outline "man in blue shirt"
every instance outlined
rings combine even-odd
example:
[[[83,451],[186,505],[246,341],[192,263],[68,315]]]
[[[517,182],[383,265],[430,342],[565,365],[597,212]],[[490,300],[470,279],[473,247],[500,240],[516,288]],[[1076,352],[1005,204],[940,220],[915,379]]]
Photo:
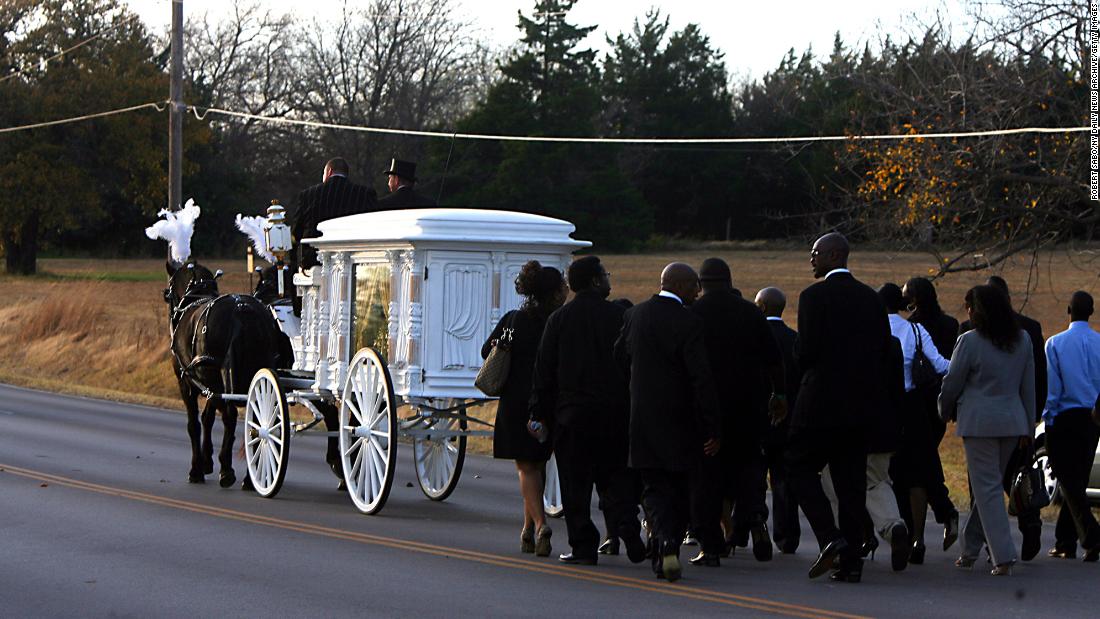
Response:
[[[1045,348],[1048,374],[1048,395],[1043,413],[1048,451],[1055,474],[1058,478],[1064,500],[1056,528],[1056,542],[1049,555],[1058,558],[1074,558],[1078,539],[1086,552],[1084,561],[1094,562],[1100,559],[1100,526],[1092,514],[1085,494],[1100,434],[1100,428],[1091,420],[1091,410],[1100,392],[1100,335],[1090,327],[1088,321],[1094,310],[1094,299],[1086,292],[1078,291],[1073,294],[1068,309],[1071,319],[1069,328],[1047,340]]]

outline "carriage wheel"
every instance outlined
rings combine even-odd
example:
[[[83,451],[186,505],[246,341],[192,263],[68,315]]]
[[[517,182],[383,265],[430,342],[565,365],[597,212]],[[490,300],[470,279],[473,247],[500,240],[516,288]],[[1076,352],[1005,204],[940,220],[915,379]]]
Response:
[[[366,348],[359,351],[351,361],[343,388],[339,411],[339,445],[344,477],[350,497],[357,508],[365,514],[374,514],[381,510],[387,499],[392,483],[396,460],[397,419],[395,413],[395,398],[388,369],[384,361],[374,349]]]
[[[289,459],[289,438],[291,434],[287,403],[275,373],[269,369],[262,369],[256,373],[249,388],[245,410],[245,424],[246,428],[244,445],[248,474],[256,493],[265,498],[273,497],[278,493],[284,480]]]
[[[545,473],[545,483],[543,497],[544,510],[547,516],[554,518],[560,518],[564,512],[562,502],[560,484],[558,474],[558,468],[556,462],[556,456],[552,454],[546,464]]]
[[[444,500],[452,493],[458,482],[463,466],[467,444],[467,436],[445,436],[441,437],[427,436],[416,436],[413,443],[415,467],[421,491],[431,500],[440,501]],[[466,430],[468,425],[465,419],[448,418],[425,419],[417,429],[425,429],[445,431]],[[444,401],[442,408],[449,408],[458,404],[457,400]]]

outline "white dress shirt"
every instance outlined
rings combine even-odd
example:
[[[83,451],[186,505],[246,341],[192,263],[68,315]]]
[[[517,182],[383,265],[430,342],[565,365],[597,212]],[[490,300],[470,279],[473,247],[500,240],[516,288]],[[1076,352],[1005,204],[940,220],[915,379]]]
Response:
[[[674,299],[682,305],[683,305],[683,300],[677,295],[671,292],[665,290],[661,290],[658,294],[658,296]]]
[[[915,388],[912,378],[912,365],[916,352],[916,340],[914,329],[920,338],[924,355],[931,363],[936,372],[942,375],[946,373],[950,364],[938,351],[929,334],[922,325],[910,322],[895,313],[889,315],[890,324],[892,335],[900,340],[903,353],[905,386],[907,393]]]

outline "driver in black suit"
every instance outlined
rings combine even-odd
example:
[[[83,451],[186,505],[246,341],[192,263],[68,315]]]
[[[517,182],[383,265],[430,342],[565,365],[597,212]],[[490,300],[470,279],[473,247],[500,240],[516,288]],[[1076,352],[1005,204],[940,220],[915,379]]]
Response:
[[[373,188],[352,183],[348,178],[349,166],[346,160],[338,157],[330,160],[325,165],[322,183],[308,188],[299,194],[292,229],[293,238],[297,246],[295,254],[298,258],[297,263],[301,269],[306,270],[319,264],[316,257],[316,250],[310,246],[301,244],[302,239],[316,237],[318,233],[317,226],[320,222],[348,215],[376,210],[377,196]]]

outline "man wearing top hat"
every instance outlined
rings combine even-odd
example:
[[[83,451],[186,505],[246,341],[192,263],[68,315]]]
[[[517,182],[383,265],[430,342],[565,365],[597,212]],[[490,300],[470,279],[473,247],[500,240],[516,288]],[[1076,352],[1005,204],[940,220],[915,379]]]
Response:
[[[392,159],[390,168],[384,173],[388,176],[388,188],[392,193],[378,201],[380,208],[384,210],[391,210],[395,209],[433,207],[437,205],[435,201],[415,191],[414,187],[416,180],[416,163],[397,159]]]

